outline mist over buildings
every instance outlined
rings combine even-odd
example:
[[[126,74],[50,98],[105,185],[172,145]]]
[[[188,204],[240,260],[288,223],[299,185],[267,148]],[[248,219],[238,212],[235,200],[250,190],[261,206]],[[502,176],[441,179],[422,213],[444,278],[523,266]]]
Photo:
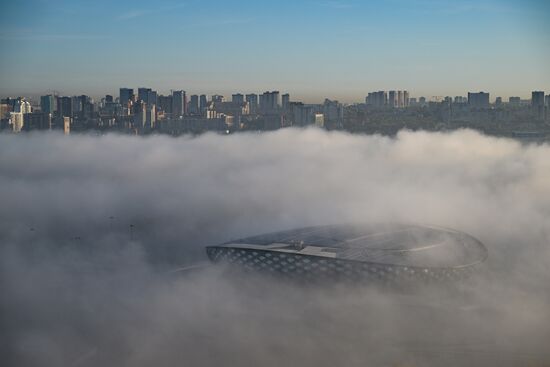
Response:
[[[550,148],[549,144],[525,145],[513,140],[487,137],[466,129],[449,133],[401,132],[394,138],[356,135],[312,129],[285,129],[270,133],[226,135],[208,134],[197,137],[63,136],[52,133],[0,137],[0,325],[1,351],[9,365],[37,366],[258,365],[487,365],[550,364],[550,291]],[[176,273],[172,270],[206,262],[204,246],[250,235],[310,225],[348,222],[412,222],[433,224],[465,231],[480,239],[489,248],[489,260],[480,273],[463,284],[401,292],[354,285],[303,287],[250,274],[232,275],[217,267]]]

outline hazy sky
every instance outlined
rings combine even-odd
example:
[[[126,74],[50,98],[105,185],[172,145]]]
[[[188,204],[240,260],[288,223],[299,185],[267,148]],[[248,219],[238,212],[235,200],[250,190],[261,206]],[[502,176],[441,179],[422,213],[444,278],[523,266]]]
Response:
[[[527,98],[534,89],[550,90],[550,2],[543,0],[398,0],[360,1],[356,0],[266,1],[200,1],[196,0],[122,1],[27,0],[3,2],[0,17],[0,95],[40,93],[56,90],[65,94],[85,93],[96,96],[108,93],[118,94],[119,86],[148,86],[163,92],[173,89],[184,89],[191,93],[257,92],[272,89],[290,92],[295,100],[316,101],[325,96],[348,102],[361,101],[368,91],[383,89],[408,89],[412,96],[463,95],[469,90],[483,90],[492,92],[491,97],[517,95]]]

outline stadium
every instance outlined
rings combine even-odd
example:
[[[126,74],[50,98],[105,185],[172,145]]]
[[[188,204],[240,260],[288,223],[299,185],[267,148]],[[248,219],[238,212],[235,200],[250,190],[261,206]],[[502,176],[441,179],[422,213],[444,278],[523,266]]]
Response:
[[[300,278],[306,280],[373,280],[392,283],[409,280],[436,281],[460,279],[470,275],[487,257],[487,250],[479,240],[465,233],[449,229],[413,224],[346,224],[309,227],[249,237],[205,248],[211,262],[233,264],[243,269]]]

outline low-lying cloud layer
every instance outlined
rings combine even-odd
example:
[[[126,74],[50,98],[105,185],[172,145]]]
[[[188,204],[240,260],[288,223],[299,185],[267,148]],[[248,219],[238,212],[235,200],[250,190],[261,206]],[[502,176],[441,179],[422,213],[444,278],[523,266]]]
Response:
[[[550,145],[524,145],[512,140],[487,137],[471,131],[444,133],[402,132],[394,139],[377,136],[358,136],[320,131],[287,129],[265,134],[209,135],[193,138],[106,136],[98,137],[33,134],[0,137],[0,337],[3,359],[11,365],[35,366],[264,365],[397,365],[548,365],[550,361],[550,291]],[[179,274],[170,271],[206,261],[203,246],[253,234],[318,224],[385,221],[426,223],[463,230],[477,237],[488,246],[489,260],[481,273],[463,285],[403,292],[347,285],[307,288],[250,275],[233,275],[214,267]]]

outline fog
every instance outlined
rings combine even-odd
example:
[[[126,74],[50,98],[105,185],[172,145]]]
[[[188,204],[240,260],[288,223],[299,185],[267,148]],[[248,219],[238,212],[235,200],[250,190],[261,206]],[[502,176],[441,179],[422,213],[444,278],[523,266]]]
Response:
[[[171,366],[175,365],[252,366],[329,366],[550,365],[550,322],[550,145],[528,145],[512,140],[489,137],[467,130],[448,133],[401,132],[394,138],[309,130],[285,129],[270,133],[230,135],[208,134],[192,138],[26,134],[0,137],[0,339],[3,366]],[[463,283],[398,291],[367,284],[299,285],[254,274],[238,274],[217,266],[209,266],[203,247],[250,235],[305,226],[349,222],[414,222],[453,228],[472,234],[486,245],[490,257],[477,274]]]

